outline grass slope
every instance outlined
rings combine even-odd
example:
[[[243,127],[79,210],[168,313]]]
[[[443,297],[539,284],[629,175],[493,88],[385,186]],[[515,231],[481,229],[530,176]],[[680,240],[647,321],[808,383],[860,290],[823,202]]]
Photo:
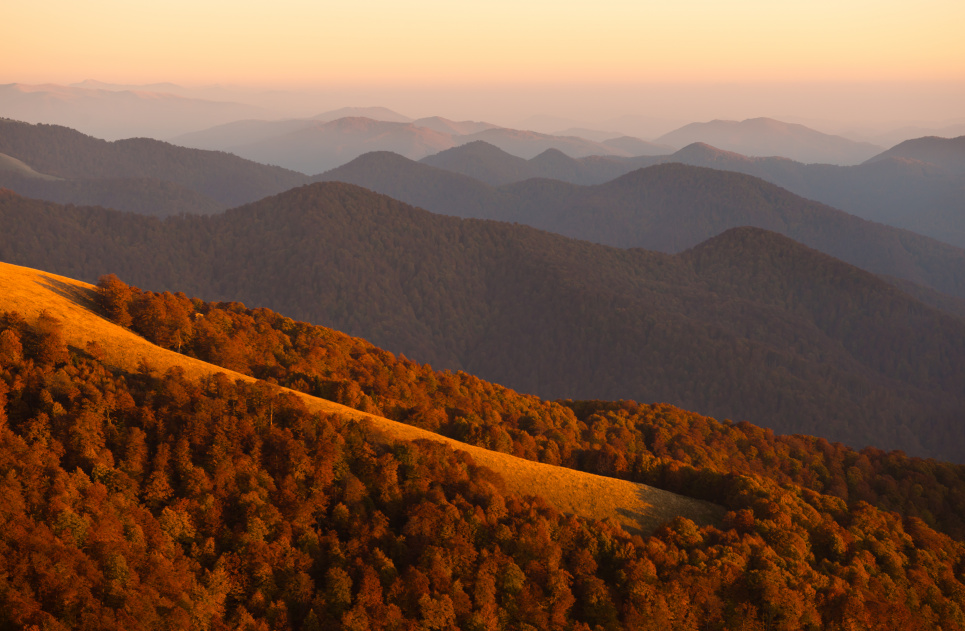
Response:
[[[684,516],[700,524],[714,523],[722,517],[722,510],[717,506],[639,484],[534,462],[468,445],[427,431],[362,412],[319,398],[297,393],[312,411],[337,414],[369,421],[377,432],[389,440],[436,440],[468,452],[479,463],[501,473],[512,493],[541,495],[562,512],[595,519],[611,519],[632,530],[648,532],[678,516]],[[93,286],[82,282],[29,268],[0,263],[0,309],[20,312],[30,321],[44,311],[63,321],[65,337],[71,346],[84,348],[89,341],[97,341],[104,350],[106,363],[120,370],[135,372],[142,361],[160,372],[179,366],[192,379],[210,373],[223,372],[233,379],[254,380],[250,377],[157,347],[135,334],[108,321],[95,312]]]

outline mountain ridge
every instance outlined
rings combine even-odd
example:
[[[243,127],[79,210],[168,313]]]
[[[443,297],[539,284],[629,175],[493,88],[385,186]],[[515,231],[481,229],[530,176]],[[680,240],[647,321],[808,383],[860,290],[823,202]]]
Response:
[[[649,532],[681,515],[705,524],[721,517],[719,509],[706,502],[697,501],[645,485],[526,460],[507,454],[488,450],[297,391],[281,388],[300,398],[311,412],[335,415],[367,423],[382,440],[393,441],[431,440],[468,453],[481,464],[503,474],[509,488],[513,493],[541,495],[562,512],[592,519],[611,519],[632,530]],[[151,345],[146,339],[104,320],[96,310],[95,287],[66,277],[0,262],[0,310],[17,312],[31,320],[46,312],[62,321],[67,344],[82,349],[94,342],[103,349],[104,361],[114,369],[134,375],[144,361],[161,374],[175,368],[194,379],[221,373],[233,381],[257,382],[253,377]]]
[[[462,369],[520,390],[545,396],[663,401],[719,417],[753,420],[783,432],[806,432],[856,444],[900,445],[914,453],[943,454],[957,444],[953,428],[962,389],[949,385],[961,378],[965,321],[933,310],[865,272],[782,238],[767,256],[790,256],[806,269],[829,269],[828,275],[792,276],[779,266],[761,280],[748,281],[755,268],[724,269],[728,275],[698,273],[685,256],[608,248],[515,225],[433,215],[351,185],[314,184],[213,217],[172,217],[163,222],[102,209],[60,208],[8,195],[0,205],[7,231],[0,250],[3,260],[83,277],[122,268],[138,286],[184,290],[210,298],[234,299],[282,310],[297,318],[330,325],[441,368]],[[837,278],[857,278],[866,291],[853,297],[829,283]],[[793,279],[795,295],[782,288]],[[904,349],[892,357],[888,348]]]
[[[798,124],[787,123],[763,117],[740,121],[718,120],[691,123],[657,138],[655,142],[680,147],[697,142],[703,142],[727,150],[754,156],[779,156],[807,163],[857,164],[880,152],[882,148],[872,144],[853,141],[840,136],[825,134]]]

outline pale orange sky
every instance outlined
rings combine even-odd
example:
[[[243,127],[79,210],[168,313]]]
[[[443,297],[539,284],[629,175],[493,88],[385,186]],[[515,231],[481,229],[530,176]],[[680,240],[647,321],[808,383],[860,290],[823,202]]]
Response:
[[[302,0],[168,0],[161,2],[39,0],[10,3],[4,8],[4,34],[0,41],[0,83],[69,83],[89,79],[120,83],[235,84],[279,87],[336,86],[364,88],[481,88],[487,85],[526,87],[599,84],[618,86],[670,83],[685,84],[928,82],[954,86],[965,86],[964,3],[960,0],[744,0],[679,0],[673,3],[632,0],[565,1],[525,0],[454,1],[450,0],[364,0],[329,2]]]
[[[76,81],[92,77],[113,82],[250,83],[285,85],[325,82],[371,83],[376,82],[461,83],[465,82],[850,80],[965,79],[965,3],[958,0],[773,0],[642,2],[638,0],[454,2],[447,0],[325,2],[282,0],[271,3],[246,0],[167,0],[163,2],[42,0],[10,3],[4,8],[4,36],[0,42],[4,82]]]

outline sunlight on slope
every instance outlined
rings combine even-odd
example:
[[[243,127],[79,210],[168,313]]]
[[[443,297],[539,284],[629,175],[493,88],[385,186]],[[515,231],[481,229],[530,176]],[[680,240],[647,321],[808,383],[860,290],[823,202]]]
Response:
[[[0,171],[10,171],[26,177],[48,181],[61,181],[62,178],[57,177],[38,172],[25,163],[18,159],[0,152]]]
[[[684,516],[702,525],[719,521],[724,510],[718,506],[639,484],[530,461],[468,445],[424,430],[358,411],[336,403],[297,392],[311,411],[336,414],[370,422],[375,435],[396,440],[429,439],[447,443],[472,455],[476,462],[499,472],[511,493],[540,495],[562,512],[594,519],[613,519],[629,530],[647,533],[678,516]],[[221,371],[233,379],[256,380],[250,377],[157,347],[141,337],[106,320],[94,311],[94,289],[92,285],[24,267],[0,263],[0,311],[18,311],[31,323],[44,310],[64,323],[64,336],[70,346],[83,349],[89,341],[97,341],[104,351],[105,364],[133,373],[142,361],[161,374],[173,366],[180,366],[188,377],[196,378]]]

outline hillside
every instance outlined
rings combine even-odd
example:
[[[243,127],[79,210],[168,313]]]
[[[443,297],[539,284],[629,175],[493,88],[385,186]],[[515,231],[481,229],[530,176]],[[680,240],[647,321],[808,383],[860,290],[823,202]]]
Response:
[[[501,474],[508,490],[515,494],[542,496],[560,511],[592,519],[611,519],[632,530],[649,532],[681,515],[703,524],[719,519],[720,513],[711,505],[682,497],[644,485],[534,462],[478,447],[303,393],[296,393],[308,411],[364,421],[375,436],[382,436],[391,441],[433,440],[470,454],[476,462]],[[0,311],[16,311],[32,322],[42,311],[62,322],[65,343],[81,350],[95,342],[102,350],[102,362],[115,370],[135,375],[144,361],[160,375],[176,367],[192,380],[223,373],[231,380],[256,381],[249,376],[195,359],[154,345],[143,338],[106,320],[98,312],[94,287],[74,280],[0,262]]]
[[[965,201],[965,186],[960,175],[929,163],[890,155],[886,152],[862,164],[854,166],[838,166],[827,164],[805,164],[782,158],[762,157],[749,157],[701,144],[695,144],[684,148],[664,160],[749,174],[780,186],[797,195],[826,204],[862,218],[902,228],[960,247],[965,247],[965,221],[960,211]]]
[[[188,149],[145,138],[135,138],[110,142],[91,137],[68,128],[54,125],[34,125],[0,118],[0,153],[15,158],[37,171],[66,181],[30,181],[19,172],[6,169],[0,163],[0,185],[53,201],[113,206],[119,209],[160,215],[177,214],[185,212],[202,214],[253,201],[305,183],[307,178],[291,171],[259,164],[226,153]]]
[[[873,223],[798,196],[758,179],[741,174],[674,164],[659,165],[631,173],[601,185],[583,187],[564,182],[539,179],[492,188],[463,175],[429,167],[430,158],[418,164],[385,153],[360,158],[315,179],[354,183],[436,213],[517,222],[571,237],[618,247],[640,247],[674,254],[735,226],[754,226],[782,233],[806,245],[877,274],[907,281],[960,298],[965,296],[965,251],[909,232]],[[451,166],[463,157],[465,166],[473,165],[472,159],[490,156],[495,149],[478,144],[471,152],[452,153]],[[750,159],[693,145],[687,155],[716,156],[723,160]],[[493,173],[486,165],[503,164],[514,170],[519,163],[488,160],[478,168]],[[713,160],[704,163],[716,167]]]
[[[869,159],[866,164],[873,163],[892,158],[911,160],[928,163],[937,166],[948,174],[959,175],[965,174],[965,136],[960,136],[956,138],[943,138],[931,136],[907,140]]]
[[[745,424],[722,423],[670,408],[621,402],[566,402],[584,437],[596,446],[596,465],[627,471],[612,445],[632,446],[634,473],[720,499],[728,510],[723,520],[703,527],[682,517],[644,537],[630,535],[616,524],[563,515],[541,497],[520,497],[510,489],[534,464],[492,453],[498,463],[514,462],[499,475],[437,440],[394,442],[379,431],[419,434],[381,419],[349,421],[360,414],[163,351],[91,313],[92,288],[61,277],[0,264],[0,552],[0,622],[5,626],[85,629],[198,628],[498,628],[520,623],[534,629],[630,629],[687,626],[808,628],[963,628],[964,589],[956,569],[965,558],[965,547],[914,516],[927,502],[945,528],[956,525],[950,503],[965,499],[963,468],[869,450],[860,453],[806,437],[778,437]],[[344,336],[235,303],[209,304],[183,296],[139,294],[133,307],[135,320],[149,325],[154,307],[186,305],[197,342],[221,327],[254,358],[271,339],[288,346],[280,353],[266,347],[288,379],[298,371],[337,366],[389,383],[399,393],[432,386],[446,397],[473,390],[473,408],[491,422],[491,405],[514,405],[512,392],[479,387],[466,375],[435,374],[436,385],[406,372],[419,367]],[[536,401],[524,424],[535,434],[564,407]],[[566,491],[567,476],[589,477],[554,467],[552,484],[536,483],[551,492]],[[619,481],[595,478],[604,486],[582,490],[598,507]],[[115,305],[110,280],[101,284],[100,305]],[[677,497],[671,511],[707,505]],[[894,597],[884,605],[879,598],[885,588]],[[380,361],[393,373],[380,375]]]
[[[55,207],[7,195],[0,206],[5,232],[0,243],[0,259],[94,280],[109,269],[122,269],[133,284],[154,289],[181,289],[207,298],[244,300],[368,338],[380,346],[441,368],[461,369],[519,390],[549,397],[620,399],[667,402],[721,418],[745,419],[779,431],[812,433],[858,446],[900,447],[908,452],[962,460],[965,448],[957,428],[965,375],[965,322],[928,308],[871,275],[774,234],[733,230],[712,241],[722,260],[706,268],[693,252],[674,256],[638,250],[619,250],[573,240],[515,225],[440,217],[345,184],[316,184],[213,217],[182,217],[161,221],[99,209]]]

